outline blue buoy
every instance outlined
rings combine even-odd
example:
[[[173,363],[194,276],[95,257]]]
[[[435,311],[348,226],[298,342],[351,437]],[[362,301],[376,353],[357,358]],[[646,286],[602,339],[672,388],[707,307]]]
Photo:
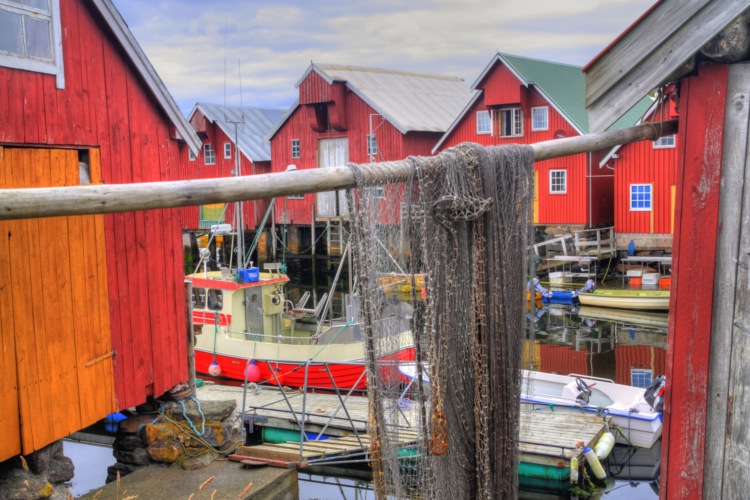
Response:
[[[121,413],[117,412],[116,413],[112,413],[106,416],[104,420],[105,426],[105,431],[109,433],[116,433],[119,426],[119,422],[126,419],[127,417]]]

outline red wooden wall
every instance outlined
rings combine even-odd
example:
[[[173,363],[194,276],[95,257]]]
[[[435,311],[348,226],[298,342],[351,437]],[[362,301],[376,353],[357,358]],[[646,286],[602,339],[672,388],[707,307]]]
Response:
[[[534,87],[525,87],[502,63],[496,63],[489,73],[476,87],[484,92],[471,109],[467,112],[440,146],[440,151],[466,141],[485,145],[530,144],[562,137],[571,137],[579,134]],[[543,161],[535,164],[538,180],[538,224],[552,224],[591,225],[611,223],[613,218],[612,196],[614,181],[611,173],[592,171],[592,182],[588,182],[589,154],[578,154],[562,158]],[[493,105],[520,104],[523,112],[523,125],[524,135],[520,137],[497,137],[491,134],[476,134],[476,113]],[[551,194],[549,188],[549,172],[554,169],[565,169],[567,173],[567,194]],[[531,131],[531,107],[548,106],[548,131]],[[598,165],[599,153],[591,154],[592,165]]]
[[[615,193],[615,231],[623,233],[645,233],[668,234],[672,233],[672,189],[676,181],[677,159],[677,150],[680,146],[676,142],[675,147],[667,148],[655,148],[651,141],[640,141],[625,145],[618,151],[619,159],[610,160],[609,164],[614,165]],[[653,211],[630,211],[630,184],[652,184],[653,202]],[[670,111],[666,117],[658,109],[654,115],[656,121],[673,118],[677,115]],[[609,168],[603,166],[604,170],[611,172]]]
[[[177,178],[181,145],[171,138],[171,125],[110,35],[102,31],[103,21],[85,1],[68,0],[60,2],[66,82],[65,90],[56,89],[54,76],[0,68],[0,141],[6,145],[53,145],[66,148],[100,148],[103,181],[109,184],[169,180]],[[114,362],[117,406],[123,408],[143,403],[149,395],[159,395],[187,378],[185,295],[183,287],[181,230],[177,210],[164,209],[105,216],[106,263],[109,280],[109,305],[113,347],[117,352]]]
[[[346,130],[338,131],[315,132],[312,127],[313,122],[306,109],[307,105],[301,104],[278,130],[271,140],[272,172],[280,172],[285,171],[288,165],[293,164],[299,169],[318,168],[318,140],[348,137],[349,161],[356,163],[368,163],[366,135],[370,133],[370,116],[379,113],[347,88],[344,92],[344,116],[346,116]],[[403,159],[411,155],[430,156],[432,148],[440,137],[439,133],[410,132],[404,135],[390,123],[384,120],[379,115],[373,118],[373,128],[377,137],[378,155],[374,158],[377,162]],[[287,222],[294,224],[310,224],[312,211],[316,198],[315,194],[306,194],[304,200],[287,199]],[[328,95],[319,87],[324,84],[328,85],[314,70],[300,85],[300,100],[305,92],[311,103]],[[300,139],[300,158],[291,158],[291,143],[293,139]],[[283,209],[280,203],[275,206],[275,218],[277,223],[283,222]]]
[[[618,344],[614,351],[616,362],[615,383],[626,385],[631,385],[631,369],[648,369],[653,370],[653,377],[666,374],[666,351],[663,349],[646,345],[638,345]]]
[[[665,402],[661,474],[661,498],[702,498],[703,487],[710,337],[713,312],[714,281],[725,107],[729,66],[716,63],[706,63],[699,66],[698,75],[681,80],[678,147],[677,196],[673,250],[673,276],[669,323],[667,369],[667,388]]]
[[[202,179],[222,177],[231,177],[236,164],[234,142],[234,138],[227,136],[221,128],[205,119],[199,110],[192,117],[191,123],[198,132],[204,144],[212,144],[216,155],[215,164],[206,166],[203,149],[194,160],[190,160],[188,148],[182,148],[180,154],[180,178],[187,179]],[[248,202],[243,204],[244,223],[247,229],[254,229],[261,220],[268,206],[268,200],[258,200],[254,203]],[[188,230],[199,230],[200,206],[181,208],[182,228]],[[251,162],[247,157],[240,153],[241,170],[243,175],[270,173],[270,162]],[[227,208],[225,215],[225,221],[234,222],[234,206],[232,202]],[[232,147],[231,158],[224,159],[224,143],[230,143]],[[254,205],[258,213],[257,217],[254,211]]]

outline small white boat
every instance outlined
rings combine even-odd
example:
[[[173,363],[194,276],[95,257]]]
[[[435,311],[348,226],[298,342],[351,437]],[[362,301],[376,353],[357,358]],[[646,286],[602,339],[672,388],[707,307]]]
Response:
[[[631,289],[627,290],[617,289],[598,289],[592,292],[579,292],[578,297],[581,304],[593,306],[625,309],[648,310],[669,310],[670,290],[647,290],[639,289],[635,290]]]
[[[523,381],[521,400],[526,403],[538,405],[540,409],[552,410],[565,409],[600,413],[608,415],[621,431],[616,433],[617,442],[626,444],[630,443],[636,447],[651,448],[662,434],[662,413],[654,410],[644,398],[646,389],[614,383],[610,380],[589,377],[582,375],[561,375],[523,370]]]

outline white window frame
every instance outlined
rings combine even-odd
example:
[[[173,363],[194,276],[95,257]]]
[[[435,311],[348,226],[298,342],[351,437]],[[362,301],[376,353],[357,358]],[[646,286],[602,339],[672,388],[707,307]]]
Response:
[[[45,60],[31,57],[12,54],[5,52],[0,52],[0,66],[46,74],[55,75],[57,89],[65,89],[65,83],[62,46],[62,36],[59,0],[49,0],[50,12],[17,4],[8,0],[0,0],[0,10],[7,11],[43,20],[50,21],[51,33],[50,40],[52,56],[51,60]]]
[[[647,184],[642,183],[638,184],[629,184],[629,207],[630,211],[637,212],[649,212],[653,211],[653,184]],[[634,207],[634,202],[645,201],[647,200],[640,200],[634,199],[634,194],[638,194],[640,193],[634,192],[634,188],[638,188],[640,187],[648,187],[648,199],[649,207]]]
[[[305,195],[303,194],[290,194],[292,195],[287,195],[287,199],[292,200],[301,200],[305,199]]]
[[[567,170],[563,169],[553,169],[549,171],[549,190],[550,194],[567,194]],[[555,179],[556,175],[554,174],[562,174],[562,188],[553,189],[560,184],[559,179]]]
[[[216,154],[214,149],[211,143],[207,143],[203,145],[204,163],[206,165],[216,165]]]
[[[376,156],[378,153],[377,137],[376,134],[366,134],[367,154],[369,156]]]
[[[483,110],[476,112],[476,133],[479,135],[483,135],[492,134],[492,119],[489,111]],[[486,127],[482,127],[485,121],[486,118]]]
[[[549,110],[548,106],[542,106],[538,107],[531,107],[531,131],[544,131],[549,130]],[[539,126],[536,125],[537,121],[537,112],[543,112],[543,116],[544,124]]]
[[[223,145],[224,149],[224,159],[231,159],[232,157],[232,150],[231,143],[226,141]]]
[[[631,386],[642,388],[648,388],[654,380],[653,373],[653,369],[630,368]],[[644,385],[634,385],[635,377],[645,378],[647,374],[649,377],[649,381]]]
[[[659,138],[655,141],[653,141],[653,149],[668,149],[676,147],[676,135],[672,134],[673,135],[666,135]]]
[[[524,135],[523,126],[523,113],[521,107],[511,107],[509,108],[502,108],[495,111],[499,113],[498,122],[499,126],[498,135],[500,137],[521,137]],[[508,112],[512,123],[512,132],[508,135],[504,135],[503,116]]]
[[[291,158],[295,159],[296,158],[300,158],[301,147],[300,140],[301,139],[292,139],[291,142]]]

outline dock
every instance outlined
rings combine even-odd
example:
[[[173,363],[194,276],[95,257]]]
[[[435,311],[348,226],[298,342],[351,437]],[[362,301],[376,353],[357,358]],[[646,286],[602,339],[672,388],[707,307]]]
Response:
[[[329,458],[333,460],[349,455],[364,455],[368,450],[371,437],[367,434],[368,402],[366,397],[354,395],[340,399],[336,394],[304,393],[300,391],[282,391],[275,387],[263,387],[258,390],[248,390],[245,399],[246,420],[253,425],[271,427],[299,432],[303,417],[305,432],[322,433],[332,437],[325,440],[311,439],[302,443],[290,442],[241,447],[237,455],[260,460],[279,467],[304,466],[308,462]],[[545,467],[568,468],[573,457],[581,459],[582,447],[594,445],[606,428],[603,417],[594,414],[570,411],[541,411],[529,405],[522,405],[519,444],[520,461]],[[198,400],[225,400],[235,398],[238,410],[242,410],[243,388],[215,385],[207,385],[197,390]],[[402,426],[394,430],[403,446],[416,445],[419,437],[417,411],[409,409],[400,409]]]

